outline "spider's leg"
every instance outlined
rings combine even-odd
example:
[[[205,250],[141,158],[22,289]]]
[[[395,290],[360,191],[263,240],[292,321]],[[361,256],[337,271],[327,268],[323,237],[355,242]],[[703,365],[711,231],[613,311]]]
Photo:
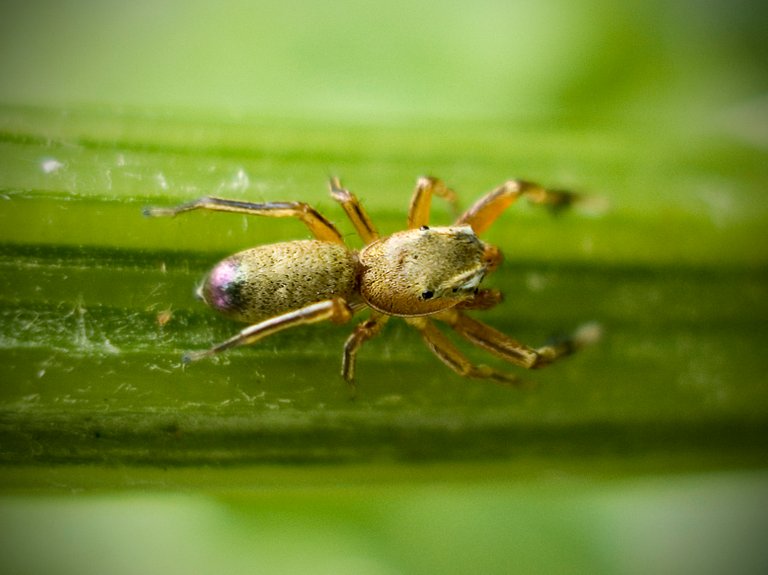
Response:
[[[356,356],[359,349],[364,343],[379,334],[382,328],[390,317],[376,312],[371,312],[371,316],[366,320],[360,323],[349,337],[345,343],[342,364],[342,375],[349,384],[353,386],[355,372]]]
[[[579,199],[579,195],[573,192],[547,189],[537,184],[521,180],[510,180],[483,196],[456,220],[456,225],[470,225],[478,235],[490,227],[503,211],[521,197],[525,196],[531,203],[548,206],[555,211],[569,206]]]
[[[288,328],[325,321],[331,321],[335,323],[345,323],[352,317],[353,311],[345,300],[338,298],[333,298],[315,303],[262,321],[247,327],[231,338],[207,350],[187,353],[184,357],[184,363],[196,361],[234,347],[252,344],[268,336]]]
[[[447,324],[463,337],[474,344],[479,346],[508,362],[529,369],[544,367],[559,359],[575,352],[599,339],[601,332],[599,325],[592,323],[583,325],[568,337],[558,340],[551,344],[536,348],[532,348],[479,321],[471,318],[460,311],[452,309],[435,316]]]
[[[492,308],[499,304],[503,301],[503,295],[500,290],[492,289],[480,289],[469,299],[461,302],[453,309],[462,310],[487,310]]]
[[[446,200],[455,208],[457,202],[457,198],[455,192],[447,187],[442,180],[431,177],[420,177],[418,180],[412,196],[408,214],[407,229],[415,229],[429,224],[432,194],[436,195]]]
[[[343,244],[342,236],[333,224],[308,204],[301,202],[277,202],[255,203],[224,199],[215,197],[205,197],[174,207],[150,207],[144,209],[144,214],[153,217],[174,216],[178,214],[198,209],[210,210],[279,218],[286,217],[295,217],[301,220],[315,237],[320,240],[336,243]]]
[[[378,239],[379,235],[375,227],[370,218],[360,203],[357,197],[342,186],[339,178],[333,177],[330,181],[330,192],[333,199],[340,203],[346,214],[353,224],[358,234],[366,244]]]
[[[441,361],[458,374],[466,377],[490,379],[498,383],[509,385],[519,385],[523,382],[515,375],[498,371],[486,365],[475,365],[457,349],[455,345],[426,317],[417,317],[413,318],[406,318],[407,323],[418,330],[427,346]]]

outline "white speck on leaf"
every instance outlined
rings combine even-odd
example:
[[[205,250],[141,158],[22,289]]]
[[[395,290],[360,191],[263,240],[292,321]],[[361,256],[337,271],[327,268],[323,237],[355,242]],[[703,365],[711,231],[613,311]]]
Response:
[[[159,172],[160,173],[156,174],[155,179],[159,187],[163,190],[169,189],[168,188],[168,184],[166,179],[163,173]]]
[[[65,164],[56,159],[52,158],[44,158],[41,163],[41,168],[44,173],[48,174],[56,172],[65,166]]]

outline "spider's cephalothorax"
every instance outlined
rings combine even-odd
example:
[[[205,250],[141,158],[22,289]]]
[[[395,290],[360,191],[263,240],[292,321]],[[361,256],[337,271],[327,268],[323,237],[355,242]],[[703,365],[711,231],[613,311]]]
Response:
[[[370,244],[362,250],[359,257],[362,268],[360,275],[360,293],[367,304],[374,309],[389,315],[406,317],[428,315],[454,306],[458,303],[473,297],[492,262],[487,261],[485,245],[478,239],[470,226],[431,228],[424,226],[418,229],[399,232]]]
[[[208,197],[173,208],[148,208],[145,213],[152,216],[171,216],[198,208],[272,217],[296,217],[303,221],[316,239],[285,242],[246,249],[219,262],[208,275],[197,292],[207,304],[230,318],[251,324],[229,340],[204,351],[185,355],[188,362],[237,346],[250,344],[282,329],[320,321],[347,322],[359,309],[370,308],[370,315],[353,330],[344,347],[342,374],[350,384],[354,377],[356,353],[362,344],[379,332],[389,316],[401,317],[420,332],[429,348],[449,367],[461,375],[512,383],[520,381],[514,375],[470,362],[434,324],[433,320],[442,321],[466,339],[513,364],[528,368],[541,367],[590,343],[600,335],[596,324],[583,325],[571,337],[541,348],[531,348],[468,316],[464,311],[488,308],[501,302],[500,292],[479,287],[484,277],[501,263],[501,251],[477,238],[521,195],[533,202],[559,208],[569,205],[579,197],[571,192],[549,190],[521,180],[511,180],[482,197],[448,227],[428,227],[431,198],[435,194],[455,203],[455,194],[436,178],[419,178],[410,206],[407,229],[381,238],[357,198],[333,178],[330,185],[332,197],[340,203],[366,245],[358,252],[348,249],[336,227],[313,208],[301,202],[252,203]]]

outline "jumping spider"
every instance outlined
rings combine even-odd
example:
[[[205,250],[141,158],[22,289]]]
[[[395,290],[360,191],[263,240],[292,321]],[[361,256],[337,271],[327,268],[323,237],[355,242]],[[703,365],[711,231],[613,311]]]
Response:
[[[353,384],[357,352],[364,343],[378,334],[391,316],[401,317],[419,331],[428,348],[450,368],[462,376],[491,379],[506,384],[520,383],[517,376],[470,362],[435,325],[433,319],[446,324],[464,338],[512,364],[526,368],[541,368],[597,339],[600,327],[586,323],[569,337],[543,347],[531,348],[468,316],[465,311],[488,309],[503,300],[500,291],[479,288],[484,276],[497,268],[503,259],[499,249],[480,240],[477,236],[489,228],[507,207],[523,196],[532,202],[557,209],[571,204],[579,197],[571,192],[551,190],[522,180],[510,180],[482,197],[448,227],[429,227],[429,213],[433,194],[455,203],[457,197],[440,179],[423,177],[418,180],[409,208],[407,229],[382,238],[354,194],[343,188],[337,177],[330,180],[330,196],[340,203],[365,245],[360,251],[349,250],[336,227],[312,207],[302,202],[277,202],[255,203],[207,197],[171,208],[157,207],[144,209],[147,216],[171,216],[197,209],[202,209],[271,217],[298,217],[316,238],[265,245],[241,251],[216,264],[197,292],[208,305],[226,316],[250,325],[233,337],[209,349],[185,354],[185,362],[195,361],[233,347],[251,344],[283,329],[328,320],[339,324],[348,322],[357,311],[370,307],[370,316],[357,326],[345,343],[341,373],[348,383]]]

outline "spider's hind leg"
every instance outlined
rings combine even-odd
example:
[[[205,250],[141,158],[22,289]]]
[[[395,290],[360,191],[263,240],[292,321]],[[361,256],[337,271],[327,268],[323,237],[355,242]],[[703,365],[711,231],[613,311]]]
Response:
[[[311,206],[303,202],[275,202],[257,203],[226,199],[208,196],[173,207],[146,207],[143,211],[145,216],[152,217],[174,217],[179,214],[195,210],[208,210],[278,218],[293,217],[299,219],[317,239],[340,244],[344,243],[342,236],[333,224]]]
[[[340,298],[333,298],[308,305],[308,306],[273,317],[247,327],[229,339],[206,350],[186,353],[183,358],[184,364],[211,356],[231,348],[252,344],[268,336],[288,328],[325,321],[330,321],[334,323],[345,323],[352,317],[353,311],[347,302]]]

